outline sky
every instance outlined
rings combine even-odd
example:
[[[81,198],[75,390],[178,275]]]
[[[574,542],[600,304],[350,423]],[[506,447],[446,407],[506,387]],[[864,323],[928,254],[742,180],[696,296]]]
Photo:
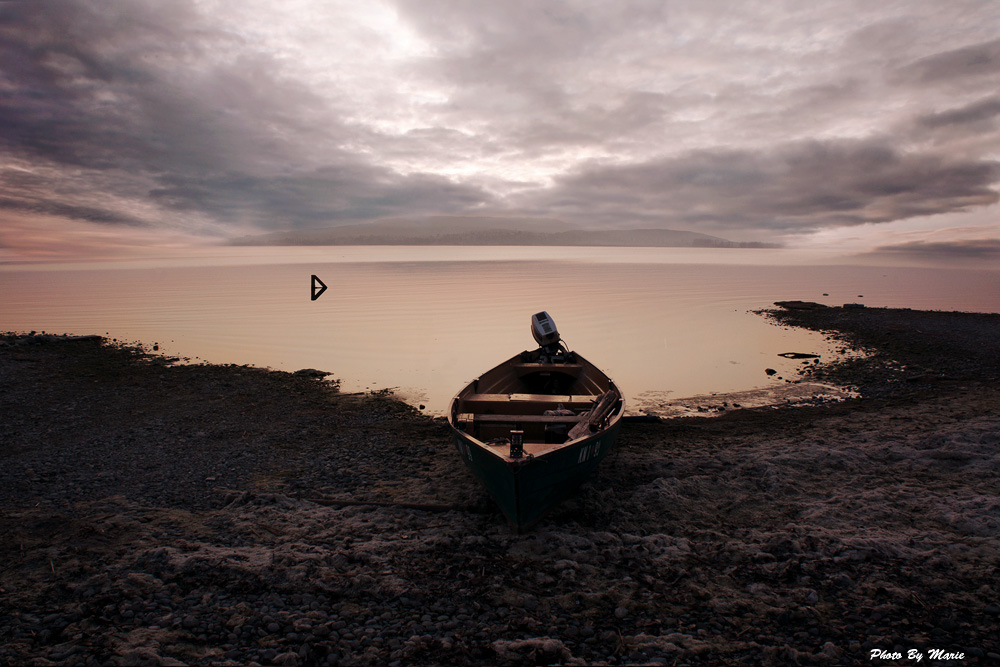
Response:
[[[91,252],[215,243],[253,234],[430,215],[545,217],[601,229],[656,228],[689,230],[735,239],[889,254],[1000,260],[1000,2],[993,0],[828,1],[606,0],[597,1],[291,0],[0,0],[0,252],[4,257],[49,258]]]

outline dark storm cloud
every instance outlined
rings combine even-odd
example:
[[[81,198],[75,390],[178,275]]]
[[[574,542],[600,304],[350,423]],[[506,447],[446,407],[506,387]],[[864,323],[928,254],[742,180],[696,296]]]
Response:
[[[139,219],[100,208],[66,204],[52,201],[32,201],[21,198],[6,197],[0,196],[0,210],[5,210],[59,217],[111,225],[140,226],[145,226],[145,222]]]
[[[944,242],[917,242],[877,247],[872,253],[893,256],[903,256],[942,260],[1000,260],[1000,239],[985,239],[983,240],[971,240]]]
[[[456,185],[441,177],[430,175],[388,175],[384,170],[360,165],[349,167],[328,167],[288,177],[261,178],[243,174],[225,174],[203,179],[174,174],[160,179],[164,186],[151,191],[149,195],[166,207],[181,211],[211,211],[221,219],[231,221],[252,220],[256,226],[266,229],[285,229],[298,226],[312,226],[327,222],[363,220],[404,215],[420,215],[445,210],[477,206],[486,195],[467,186]]]
[[[157,135],[141,131],[146,122],[140,112],[149,109],[166,84],[159,60],[168,68],[186,53],[205,49],[204,37],[193,40],[185,23],[187,3],[174,3],[174,13],[153,14],[145,3],[112,4],[41,1],[0,5],[0,71],[8,83],[0,100],[0,122],[6,128],[2,138],[6,149],[16,155],[50,160],[58,164],[99,168],[120,167],[133,160],[156,158]]]
[[[116,179],[95,171],[86,179],[65,177],[62,173],[50,169],[38,174],[24,169],[0,167],[0,211],[9,211],[113,225],[146,226],[149,222],[124,210],[118,211],[107,205],[106,191],[119,185]],[[135,193],[143,194],[144,190],[140,187]]]
[[[1000,68],[1000,39],[949,50],[925,57],[900,68],[895,74],[894,78],[902,82],[926,84],[931,83],[949,83],[958,80],[973,78],[996,78]]]
[[[985,123],[992,126],[1000,115],[1000,97],[993,96],[962,107],[925,115],[918,119],[919,124],[925,127],[934,129],[945,127],[966,126],[979,125]]]
[[[559,180],[551,191],[533,194],[525,204],[576,217],[616,219],[626,223],[662,223],[666,225],[708,225],[715,228],[767,228],[791,230],[879,222],[958,211],[994,203],[1000,198],[990,186],[1000,178],[1000,164],[986,161],[949,161],[932,154],[907,154],[877,142],[800,142],[769,151],[699,151],[673,158],[632,165],[592,166]]]

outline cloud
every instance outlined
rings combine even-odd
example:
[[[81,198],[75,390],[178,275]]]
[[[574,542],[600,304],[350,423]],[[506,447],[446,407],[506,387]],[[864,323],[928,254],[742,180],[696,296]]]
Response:
[[[898,69],[894,77],[897,81],[917,84],[940,83],[952,83],[958,80],[990,78],[995,79],[1000,68],[1000,38],[994,40],[953,49],[927,56]]]
[[[83,256],[91,260],[128,258],[143,254],[144,250],[155,247],[160,251],[167,249],[191,249],[205,244],[204,237],[186,235],[168,230],[146,227],[111,225],[56,215],[46,215],[35,212],[23,214],[13,211],[4,214],[3,225],[0,225],[0,264],[46,261],[79,261]]]
[[[486,194],[472,187],[453,184],[445,178],[419,174],[404,176],[359,164],[347,166],[321,168],[305,173],[301,172],[287,177],[258,177],[245,174],[225,174],[203,179],[175,174],[160,179],[164,186],[151,191],[150,196],[165,207],[183,211],[210,211],[220,218],[237,222],[248,222],[262,229],[276,229],[405,215],[415,215],[475,207],[487,198]]]
[[[7,91],[0,105],[0,121],[9,130],[3,134],[6,148],[14,154],[46,159],[58,164],[94,168],[118,167],[156,157],[164,142],[148,130],[165,128],[149,126],[145,112],[161,111],[163,102],[171,98],[166,79],[171,68],[208,50],[209,37],[190,31],[190,4],[182,2],[172,4],[173,12],[153,12],[151,4],[142,2],[101,5],[96,3],[43,1],[28,3],[6,3],[2,8],[0,54]]]
[[[0,180],[0,208],[117,224],[176,224],[178,211],[191,220],[272,228],[276,225],[297,226],[393,215],[410,210],[446,212],[481,204],[490,197],[478,187],[453,183],[435,174],[402,175],[342,145],[371,136],[371,130],[354,128],[305,84],[285,75],[277,61],[249,47],[244,38],[211,25],[192,3],[39,2],[2,6],[0,66],[8,92],[0,98],[0,143],[19,168]]]
[[[924,241],[876,247],[870,254],[883,257],[921,260],[937,263],[985,266],[995,268],[1000,260],[1000,239],[983,239],[934,242]]]
[[[124,215],[118,214],[101,207],[92,207],[68,204],[52,201],[27,201],[22,198],[0,197],[0,210],[5,210],[65,218],[105,224],[132,226],[144,226],[143,221]]]
[[[991,96],[958,108],[927,114],[919,118],[918,122],[924,127],[932,129],[961,126],[976,129],[995,129],[996,121],[1000,115],[1000,97]]]
[[[746,240],[840,226],[855,227],[972,210],[997,201],[1000,100],[1000,19],[988,2],[915,2],[900,6],[857,1],[805,3],[724,3],[718,0],[456,3],[439,0],[310,1],[218,0],[38,0],[0,4],[0,214],[47,216],[111,226],[146,226],[221,236],[339,224],[388,217],[458,214],[557,216],[598,227],[661,226],[713,233],[739,232]]]
[[[766,228],[791,231],[835,225],[858,225],[952,212],[995,203],[1000,197],[990,186],[1000,178],[1000,164],[983,160],[949,161],[935,154],[904,153],[878,141],[788,143],[768,151],[699,151],[667,159],[627,165],[592,165],[557,181],[554,188],[526,196],[525,207],[594,220],[613,218],[621,221],[720,229]]]
[[[984,257],[991,256],[1000,256],[1000,239],[984,239],[980,240],[969,240],[949,242],[918,242],[888,246],[882,246],[876,250],[885,252],[929,253],[934,254],[947,253],[968,256]]]

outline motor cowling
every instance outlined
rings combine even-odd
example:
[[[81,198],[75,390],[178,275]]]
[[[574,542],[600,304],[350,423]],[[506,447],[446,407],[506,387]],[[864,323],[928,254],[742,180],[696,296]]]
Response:
[[[531,319],[531,329],[534,340],[542,347],[548,347],[559,343],[560,337],[554,321],[547,312],[543,311],[533,315]]]

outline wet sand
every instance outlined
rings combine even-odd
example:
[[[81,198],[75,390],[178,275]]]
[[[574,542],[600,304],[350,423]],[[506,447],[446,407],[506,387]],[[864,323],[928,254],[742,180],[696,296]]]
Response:
[[[778,324],[818,329],[865,354],[839,364],[803,364],[801,376],[774,380],[776,388],[799,382],[847,386],[861,397],[841,402],[735,408],[734,397],[715,396],[702,415],[625,426],[617,448],[588,483],[526,535],[514,535],[455,453],[445,425],[385,396],[343,395],[331,381],[242,366],[177,366],[134,347],[40,336],[5,336],[0,355],[0,664],[74,665],[693,664],[916,664],[915,650],[926,664],[1000,664],[1000,485],[1000,316],[836,308],[767,312]],[[428,508],[328,504],[331,500],[424,505]],[[900,652],[901,660],[871,656]]]

